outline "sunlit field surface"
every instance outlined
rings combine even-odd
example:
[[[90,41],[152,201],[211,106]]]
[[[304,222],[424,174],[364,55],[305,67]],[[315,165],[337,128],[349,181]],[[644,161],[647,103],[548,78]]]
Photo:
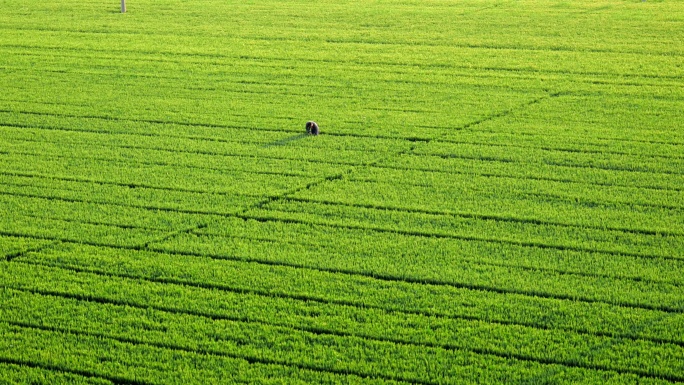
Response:
[[[40,1],[0,0],[0,281],[0,383],[195,384],[228,383],[395,384],[667,384],[684,382],[684,3],[680,1],[299,0],[128,0],[124,15],[117,0]],[[322,129],[319,136],[305,135],[304,124],[315,119]]]

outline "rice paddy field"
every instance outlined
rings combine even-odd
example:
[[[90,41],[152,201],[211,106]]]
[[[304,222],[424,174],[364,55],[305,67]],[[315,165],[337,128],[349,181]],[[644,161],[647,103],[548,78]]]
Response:
[[[0,0],[0,267],[0,383],[167,384],[270,383],[355,384],[671,384],[684,382],[684,1],[431,0],[129,0],[123,15],[118,0]],[[304,123],[315,119],[322,129],[319,136],[305,135]]]

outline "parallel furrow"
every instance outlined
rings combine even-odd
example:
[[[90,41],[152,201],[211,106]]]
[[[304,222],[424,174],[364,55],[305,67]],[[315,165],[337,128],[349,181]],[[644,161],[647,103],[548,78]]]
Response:
[[[11,321],[4,321],[7,323],[21,328],[34,329],[57,333],[65,333],[75,335],[110,339],[120,342],[135,345],[153,346],[158,348],[204,355],[209,355],[225,357],[244,360],[252,364],[258,364],[273,365],[295,367],[299,369],[322,373],[328,373],[345,376],[350,375],[361,377],[368,377],[370,376],[388,381],[394,381],[427,385],[438,385],[439,383],[412,378],[408,379],[397,376],[382,374],[370,374],[349,369],[339,370],[332,368],[326,368],[299,362],[290,362],[283,360],[269,359],[255,356],[235,354],[216,350],[200,350],[168,342],[163,343],[159,342],[146,341],[140,338],[116,336],[107,334],[88,331],[63,328],[55,326],[47,326]]]
[[[566,245],[557,245],[540,242],[534,242],[461,235],[426,231],[393,229],[376,226],[369,226],[349,224],[345,225],[337,223],[308,221],[291,218],[280,218],[276,216],[271,216],[235,213],[224,213],[208,210],[193,210],[159,206],[152,206],[129,203],[117,203],[106,201],[69,198],[27,193],[11,192],[0,192],[0,195],[33,198],[37,198],[75,203],[88,203],[137,208],[148,210],[155,210],[190,214],[220,216],[230,218],[238,218],[246,220],[254,220],[262,222],[272,222],[293,223],[322,226],[334,228],[371,231],[381,233],[388,233],[419,237],[452,239],[466,241],[476,241],[505,244],[527,247],[546,249],[585,252],[617,256],[625,256],[650,259],[683,260],[684,258],[677,256],[652,255],[652,254],[605,250]],[[267,197],[265,203],[282,198],[281,196]],[[620,228],[615,231],[625,231]],[[651,234],[661,234],[659,231]]]
[[[611,301],[572,295],[552,294],[546,292],[526,290],[508,289],[487,285],[450,282],[434,279],[405,277],[376,273],[367,273],[349,269],[318,267],[282,261],[225,255],[217,255],[198,253],[186,251],[172,251],[162,248],[148,247],[148,250],[170,254],[203,257],[233,261],[242,261],[274,266],[278,266],[352,276],[367,277],[388,282],[399,282],[415,284],[452,287],[458,289],[466,289],[493,293],[508,294],[516,294],[533,297],[584,302],[585,303],[599,303],[627,308],[662,311],[669,313],[684,313],[684,309],[677,307],[642,303],[638,304],[617,300]],[[0,231],[0,235],[56,241],[94,246],[135,250],[141,250],[142,246],[126,246],[114,245],[101,242],[83,241],[77,241],[67,238],[44,236],[35,236],[18,232]]]
[[[0,362],[3,363],[24,366],[31,368],[37,368],[46,370],[73,374],[88,378],[93,378],[105,380],[118,385],[152,385],[152,383],[139,380],[134,380],[116,376],[109,376],[90,372],[84,370],[72,369],[66,368],[60,365],[53,365],[28,361],[6,357],[0,357]]]
[[[570,368],[579,368],[592,370],[634,374],[646,378],[662,378],[663,376],[652,374],[645,370],[617,370],[604,365],[589,365],[561,360],[547,359],[520,354],[503,353],[491,350],[471,347],[465,348],[451,344],[421,343],[394,338],[382,338],[327,329],[287,326],[288,329],[319,335],[327,335],[344,338],[357,338],[361,340],[412,346],[420,348],[434,348],[455,351],[468,351],[478,354],[550,365],[555,364]],[[121,306],[128,306],[144,310],[151,308],[167,313],[196,316],[213,320],[225,320],[281,327],[278,323],[266,322],[235,317],[210,315],[176,309],[163,308],[158,306],[142,306],[137,304],[114,301],[100,297],[88,297],[40,291],[17,289],[21,291],[43,295],[74,299],[84,301]],[[11,324],[22,327],[34,327],[50,331],[75,333],[116,339],[122,342],[151,344],[158,347],[199,352],[197,350],[174,344],[157,344],[134,338],[125,338],[108,334],[95,333],[57,327],[29,324],[21,322],[5,321]],[[202,351],[202,353],[217,354],[221,355],[226,354],[233,358],[242,358],[251,362],[280,364],[300,367],[300,364],[266,360],[262,361],[258,358],[247,356],[235,355],[219,351],[208,352]],[[420,383],[433,383],[398,377],[373,374],[373,376],[390,380]],[[327,368],[324,370],[339,374],[353,374],[361,376],[369,375],[367,373],[354,372],[350,370],[338,371]],[[668,381],[684,381],[684,376],[664,376]],[[308,365],[301,365],[303,369],[315,370],[322,369]]]

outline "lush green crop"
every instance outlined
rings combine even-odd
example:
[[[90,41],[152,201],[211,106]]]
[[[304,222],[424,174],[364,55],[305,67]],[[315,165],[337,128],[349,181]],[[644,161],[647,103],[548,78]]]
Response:
[[[215,383],[620,384],[684,383],[684,12],[679,1],[602,1],[395,0],[309,1],[128,0],[128,13],[120,14],[117,1],[35,2],[0,0],[0,227],[0,383],[169,384]],[[306,136],[303,125],[308,120],[318,121],[323,135]]]

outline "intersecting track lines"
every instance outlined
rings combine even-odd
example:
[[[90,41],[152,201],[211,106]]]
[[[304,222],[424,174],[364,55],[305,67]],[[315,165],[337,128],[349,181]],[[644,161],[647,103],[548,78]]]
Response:
[[[530,385],[549,383],[548,380],[555,375],[561,373],[564,369],[556,367],[557,368],[550,369],[538,375],[529,378],[523,384]],[[630,328],[628,334],[637,333],[673,315],[672,313],[663,313],[660,317],[652,319],[650,321],[643,323],[634,325]],[[578,356],[590,357],[602,350],[608,348],[617,343],[617,340],[610,340],[586,350],[586,352],[576,355]],[[663,378],[674,383],[684,383],[684,377],[680,376],[666,375],[654,375],[653,378]]]
[[[349,368],[331,368],[321,365],[298,362],[294,362],[287,359],[269,358],[261,357],[256,354],[241,354],[228,352],[210,348],[194,348],[170,342],[157,342],[134,336],[126,337],[97,332],[78,330],[54,326],[46,326],[14,321],[5,321],[5,323],[21,328],[32,329],[62,334],[70,334],[76,336],[103,338],[136,346],[149,346],[157,348],[194,354],[215,356],[243,360],[253,364],[257,364],[287,366],[320,373],[328,373],[345,376],[352,375],[363,378],[371,376],[382,380],[427,385],[437,385],[441,383],[415,378],[405,378],[400,375],[391,374],[371,373]]]
[[[466,241],[478,241],[511,245],[563,251],[574,251],[596,253],[608,255],[653,259],[681,260],[681,257],[674,255],[661,255],[637,252],[621,251],[574,245],[548,243],[537,241],[528,241],[516,239],[507,239],[475,235],[448,233],[426,230],[410,230],[390,228],[373,225],[335,223],[316,221],[311,221],[292,218],[282,218],[275,216],[252,214],[246,212],[255,208],[263,208],[267,204],[278,200],[291,198],[281,195],[271,196],[253,205],[248,206],[238,213],[226,213],[214,211],[187,209],[126,203],[114,203],[106,201],[88,200],[16,192],[10,193],[0,192],[0,195],[5,195],[35,198],[41,198],[72,203],[92,203],[152,210],[189,214],[211,215],[229,218],[237,218],[262,222],[298,223],[308,225],[314,224],[334,229],[343,229],[372,231],[376,233],[389,233],[409,236],[435,238],[452,239]],[[315,184],[320,184],[327,181],[338,180],[344,177],[338,175],[320,180],[298,188],[292,191],[305,190]],[[651,232],[614,228],[609,230],[648,235],[662,235],[662,232]],[[184,231],[191,232],[199,228],[200,224],[188,230],[173,230],[179,234]],[[481,218],[472,214],[465,214],[463,218]],[[508,219],[498,217],[489,219],[506,221]],[[582,227],[573,225],[564,225],[570,227]],[[514,222],[520,222],[516,219],[509,219]],[[453,216],[462,216],[456,212]],[[482,217],[486,220],[490,217]],[[548,224],[557,225],[549,222]],[[396,209],[386,208],[392,210]]]
[[[551,92],[544,96],[536,98],[530,101],[524,103],[516,107],[502,111],[474,121],[466,124],[457,130],[468,130],[476,126],[486,122],[510,115],[511,114],[542,102],[548,100],[559,97],[563,95],[567,95],[567,92]],[[442,140],[449,132],[445,132],[440,137]]]
[[[55,365],[44,363],[39,363],[28,360],[24,360],[7,357],[0,357],[0,363],[10,364],[32,368],[37,368],[55,372],[60,372],[78,375],[84,377],[105,380],[116,385],[153,385],[153,383],[140,380],[135,380],[112,375],[106,375],[94,373],[89,371],[70,368],[63,365]]]
[[[648,303],[637,303],[612,299],[588,297],[575,294],[570,294],[559,292],[554,293],[537,289],[503,288],[489,284],[455,281],[446,281],[439,279],[416,277],[406,277],[378,272],[365,272],[350,268],[313,266],[308,264],[297,262],[223,254],[210,254],[188,251],[177,251],[160,248],[150,247],[148,251],[183,256],[203,257],[218,260],[255,263],[266,266],[276,266],[313,271],[317,272],[347,275],[351,277],[368,278],[389,283],[402,283],[439,286],[483,292],[505,294],[516,294],[531,297],[560,300],[577,301],[589,304],[594,303],[616,306],[633,309],[652,310],[674,313],[680,313],[684,312],[682,308],[677,306]],[[66,239],[57,239],[43,236],[30,238],[57,240],[64,242],[126,250],[140,250],[139,246],[123,246],[87,241],[77,241]],[[213,284],[200,283],[186,280],[180,281],[160,281],[171,283],[178,283],[200,287],[220,288],[225,286]],[[24,235],[0,231],[0,235],[27,237]],[[141,278],[138,274],[130,277]]]
[[[154,309],[167,314],[192,316],[206,319],[210,321],[230,321],[283,328],[318,335],[347,338],[356,338],[366,341],[381,343],[389,343],[420,348],[433,349],[442,349],[455,352],[462,351],[467,351],[482,355],[489,355],[507,359],[511,358],[522,361],[533,362],[541,364],[557,364],[565,367],[604,371],[615,371],[619,373],[630,373],[642,377],[658,377],[644,370],[633,368],[613,368],[608,365],[575,362],[557,358],[544,358],[522,353],[507,353],[491,348],[468,347],[457,344],[447,343],[415,341],[411,339],[388,336],[379,336],[360,331],[343,330],[325,327],[304,325],[294,325],[273,321],[267,321],[240,316],[208,314],[200,311],[194,311],[170,307],[140,304],[97,297],[83,297],[83,296],[29,289],[15,289],[18,291],[52,297],[64,298],[79,301],[130,307],[143,310]],[[117,334],[102,334],[108,338],[119,338]],[[679,377],[671,376],[675,379]]]
[[[29,253],[40,252],[49,248],[53,247],[62,241],[53,241],[46,244],[40,246],[27,248],[26,249],[10,253],[4,256],[4,261],[10,262],[17,258],[19,258]]]

